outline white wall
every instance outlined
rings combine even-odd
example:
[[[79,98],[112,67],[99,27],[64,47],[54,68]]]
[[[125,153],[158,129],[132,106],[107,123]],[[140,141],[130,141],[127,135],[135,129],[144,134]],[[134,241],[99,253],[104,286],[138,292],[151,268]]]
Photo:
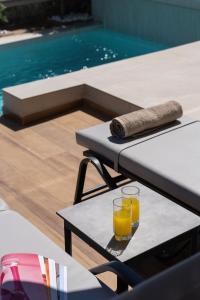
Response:
[[[92,9],[94,18],[99,21],[103,22],[105,27],[118,31],[146,38],[152,40],[169,44],[176,45],[194,41],[200,39],[200,0],[92,0]]]

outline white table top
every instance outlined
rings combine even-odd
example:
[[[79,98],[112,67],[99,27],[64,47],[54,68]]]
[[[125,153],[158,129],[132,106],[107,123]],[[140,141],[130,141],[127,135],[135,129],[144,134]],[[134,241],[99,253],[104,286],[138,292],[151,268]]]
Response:
[[[117,189],[96,197],[71,207],[62,210],[58,212],[58,215],[62,217],[65,221],[78,229],[82,233],[101,247],[102,251],[106,251],[114,257],[123,262],[124,262],[148,251],[163,243],[168,241],[196,227],[200,226],[200,217],[153,191],[142,185],[136,182],[130,184],[135,185],[139,187],[141,192],[140,197],[140,224],[129,243],[115,241],[113,234],[113,221],[112,217],[113,203],[113,199],[121,196],[120,189]]]

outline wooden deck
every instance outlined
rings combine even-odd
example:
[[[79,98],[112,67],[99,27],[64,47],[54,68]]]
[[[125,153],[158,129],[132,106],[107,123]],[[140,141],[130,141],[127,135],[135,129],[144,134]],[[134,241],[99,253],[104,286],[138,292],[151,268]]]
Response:
[[[77,145],[75,139],[75,131],[79,129],[84,128],[100,123],[108,118],[90,109],[85,109],[84,107],[80,110],[71,111],[67,114],[38,124],[34,124],[25,128],[18,126],[14,123],[1,119],[0,128],[0,196],[14,209],[24,216],[61,247],[64,248],[63,229],[63,223],[60,218],[56,215],[56,211],[72,204],[74,193],[79,163],[82,157],[83,148]],[[88,268],[97,264],[104,262],[103,258],[78,239],[73,237],[73,256],[82,264]],[[90,170],[87,184],[92,185],[100,183],[100,179],[94,171]],[[104,277],[110,282],[113,280],[109,276]]]

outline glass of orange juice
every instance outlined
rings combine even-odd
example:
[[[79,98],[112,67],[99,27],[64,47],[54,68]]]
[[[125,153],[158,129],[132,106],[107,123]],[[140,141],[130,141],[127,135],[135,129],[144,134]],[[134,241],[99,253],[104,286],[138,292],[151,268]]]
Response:
[[[113,200],[113,229],[116,241],[126,241],[131,239],[132,233],[132,221],[131,202],[132,201],[128,200],[124,202],[124,199],[121,197]]]
[[[132,221],[132,225],[133,227],[137,227],[139,225],[140,211],[140,206],[139,202],[140,190],[138,187],[134,186],[126,186],[122,188],[121,189],[122,196],[124,203],[129,202],[127,203],[131,202],[131,207]]]

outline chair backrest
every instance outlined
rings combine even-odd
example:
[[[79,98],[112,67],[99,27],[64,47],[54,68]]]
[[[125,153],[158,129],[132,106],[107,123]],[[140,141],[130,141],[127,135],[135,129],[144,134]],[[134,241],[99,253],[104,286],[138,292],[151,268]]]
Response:
[[[113,299],[118,300],[200,300],[200,253],[191,257],[161,273],[145,281],[137,286],[131,292],[125,293]]]

